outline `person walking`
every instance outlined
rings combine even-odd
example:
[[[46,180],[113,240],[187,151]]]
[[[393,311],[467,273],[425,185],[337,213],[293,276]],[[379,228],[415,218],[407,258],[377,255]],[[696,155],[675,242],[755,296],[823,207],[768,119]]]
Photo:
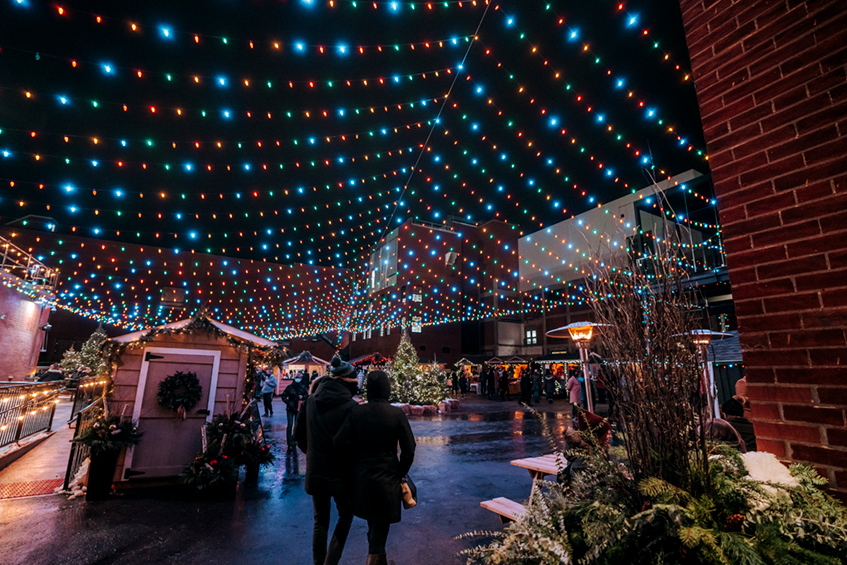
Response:
[[[467,377],[463,371],[458,378],[458,382],[461,398],[465,399],[468,388],[468,384]]]
[[[272,372],[261,371],[262,381],[261,391],[264,407],[264,416],[266,417],[273,416],[273,408],[272,404],[273,396],[275,393],[278,382],[275,376]]]
[[[306,384],[304,383],[301,375],[297,375],[293,381],[284,390],[281,397],[286,406],[287,424],[286,432],[287,448],[288,452],[293,452],[296,448],[296,442],[294,436],[294,431],[296,418],[303,401],[307,398],[308,394]]]
[[[352,480],[348,471],[353,455],[333,447],[333,438],[343,424],[351,409],[358,405],[352,398],[357,389],[354,367],[337,357],[333,357],[328,376],[323,378],[314,394],[309,396],[300,408],[295,424],[295,440],[297,445],[306,456],[305,491],[312,496],[314,512],[312,547],[314,565],[337,565],[341,557],[353,518],[351,499]],[[327,542],[331,511],[331,504],[334,499],[339,518],[328,547]]]
[[[457,372],[453,371],[451,374],[451,394],[453,397],[457,397],[459,392],[459,381]]]
[[[413,464],[416,443],[406,415],[400,409],[389,404],[390,384],[388,376],[382,371],[372,371],[366,376],[368,403],[354,407],[333,441],[337,448],[349,448],[356,453],[353,514],[368,521],[368,554],[366,565],[388,565],[386,554],[386,543],[390,525],[401,521],[401,482]],[[401,453],[398,459],[398,444]]]
[[[579,411],[581,408],[581,385],[575,373],[572,373],[566,385],[569,395],[569,400],[572,405],[572,419],[574,429],[579,429],[578,419],[577,418]]]
[[[536,367],[532,372],[532,387],[533,399],[535,404],[540,404],[540,396],[543,384],[543,378],[540,369]]]
[[[509,393],[509,378],[506,372],[501,370],[499,376],[498,382],[499,386],[499,399],[501,400],[508,399]]]
[[[484,371],[480,371],[478,377],[479,389],[479,394],[484,397],[487,395],[487,375]]]
[[[549,404],[553,404],[553,398],[555,394],[555,379],[552,371],[548,368],[545,372],[544,378],[545,390],[545,394],[547,398]]]
[[[525,369],[520,372],[520,398],[518,402],[532,407],[532,386],[533,386],[531,373]]]
[[[495,374],[493,370],[489,368],[486,372],[486,378],[488,382],[487,386],[488,388],[488,398],[495,401],[497,393],[495,382],[496,382]]]

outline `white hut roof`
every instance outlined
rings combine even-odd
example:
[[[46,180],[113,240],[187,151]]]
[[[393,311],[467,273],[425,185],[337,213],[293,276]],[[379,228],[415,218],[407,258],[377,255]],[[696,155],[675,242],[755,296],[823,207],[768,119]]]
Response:
[[[330,362],[322,359],[313,355],[309,351],[304,351],[297,355],[282,362],[284,365],[295,364],[310,364],[329,365]]]
[[[212,319],[207,317],[209,322],[220,330],[236,338],[251,342],[257,345],[265,347],[273,347],[277,343]],[[153,330],[172,329],[179,329],[188,325],[192,319],[185,319],[179,321],[147,329],[142,330],[111,338],[111,341],[124,343],[137,341]]]

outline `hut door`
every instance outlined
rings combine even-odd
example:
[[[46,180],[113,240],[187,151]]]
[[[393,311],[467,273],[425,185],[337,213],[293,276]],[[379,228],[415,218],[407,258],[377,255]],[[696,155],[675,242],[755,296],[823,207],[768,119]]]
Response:
[[[144,435],[138,445],[128,451],[125,464],[124,479],[137,476],[141,478],[178,475],[201,449],[201,429],[211,417],[214,405],[220,358],[220,350],[198,350],[152,347],[145,349],[136,396],[133,418]],[[167,377],[179,371],[196,373],[202,387],[201,398],[195,407],[186,412],[185,420],[174,411],[161,407],[157,400],[158,384]]]

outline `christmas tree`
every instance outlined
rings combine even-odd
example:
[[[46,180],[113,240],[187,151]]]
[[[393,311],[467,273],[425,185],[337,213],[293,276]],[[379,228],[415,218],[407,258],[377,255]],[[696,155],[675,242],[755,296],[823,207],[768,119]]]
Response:
[[[446,384],[446,375],[437,364],[429,365],[422,369],[416,350],[409,339],[408,334],[404,331],[393,362],[388,368],[387,372],[391,381],[391,401],[420,405],[437,405],[449,395],[449,390]]]
[[[64,353],[60,366],[66,375],[72,375],[82,366],[88,366],[91,370],[90,375],[102,377],[110,375],[111,367],[107,360],[102,353],[103,344],[108,337],[102,329],[98,328],[88,339],[77,353],[73,346]]]

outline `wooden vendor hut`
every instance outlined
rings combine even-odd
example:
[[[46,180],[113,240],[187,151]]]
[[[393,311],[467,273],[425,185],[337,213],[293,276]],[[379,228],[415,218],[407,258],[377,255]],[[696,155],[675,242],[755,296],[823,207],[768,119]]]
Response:
[[[314,356],[308,351],[303,351],[295,357],[288,358],[282,361],[282,370],[277,389],[280,394],[291,381],[288,377],[290,371],[294,371],[295,374],[300,371],[311,373],[316,369],[321,377],[327,373],[327,367],[330,362]]]
[[[357,368],[363,369],[367,371],[376,370],[382,370],[386,365],[392,361],[392,359],[384,356],[378,352],[362,356],[349,360],[350,364]]]
[[[133,418],[143,435],[139,444],[126,450],[125,455],[118,463],[116,481],[172,478],[180,474],[202,449],[202,430],[213,415],[243,409],[244,392],[246,379],[252,376],[253,364],[261,362],[263,356],[280,356],[275,343],[201,315],[194,318],[128,334],[111,339],[117,366],[113,373],[114,391],[107,400],[110,413]],[[160,382],[174,383],[177,373],[195,375],[201,388],[198,401],[192,408],[179,412],[162,405],[157,396]]]

